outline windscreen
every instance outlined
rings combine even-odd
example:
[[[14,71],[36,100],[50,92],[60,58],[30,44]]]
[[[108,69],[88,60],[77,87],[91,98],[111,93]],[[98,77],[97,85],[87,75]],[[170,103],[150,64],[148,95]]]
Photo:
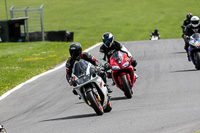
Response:
[[[80,77],[86,74],[87,69],[88,65],[88,62],[84,61],[85,60],[81,60],[76,62],[75,63],[73,68],[73,72],[72,73],[78,77]]]
[[[121,61],[123,56],[123,52],[119,51],[115,51],[117,52],[114,52],[112,56],[114,60],[119,61]]]
[[[197,41],[200,40],[200,34],[198,33],[193,34],[192,37],[195,38],[193,39]]]

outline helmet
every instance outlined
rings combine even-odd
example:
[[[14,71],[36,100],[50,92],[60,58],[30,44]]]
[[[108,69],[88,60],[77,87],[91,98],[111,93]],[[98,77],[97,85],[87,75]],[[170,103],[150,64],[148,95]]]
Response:
[[[199,24],[199,18],[200,17],[194,16],[191,18],[191,22],[193,27],[197,27]]]
[[[107,32],[103,34],[102,38],[103,42],[106,47],[111,47],[112,43],[113,43],[114,39],[113,35],[109,32]]]
[[[158,29],[156,29],[155,28],[154,33],[158,33]]]
[[[69,48],[69,50],[70,54],[73,59],[78,60],[81,58],[82,48],[81,44],[79,43],[72,43]]]
[[[186,17],[189,21],[192,17],[193,16],[192,13],[188,13],[186,16]]]

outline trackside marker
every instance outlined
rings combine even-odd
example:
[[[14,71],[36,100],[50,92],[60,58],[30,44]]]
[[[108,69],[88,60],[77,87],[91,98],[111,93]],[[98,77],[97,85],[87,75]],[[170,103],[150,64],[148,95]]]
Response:
[[[53,69],[47,71],[36,76],[35,76],[28,80],[23,83],[20,84],[12,89],[5,93],[0,97],[0,101],[7,97],[8,96],[15,91],[19,89],[23,86],[41,77],[55,71],[60,69],[61,68],[65,67],[65,62],[63,63],[57,67],[56,67]],[[98,43],[89,48],[83,51],[86,52],[87,52],[95,48],[101,44],[103,43]]]

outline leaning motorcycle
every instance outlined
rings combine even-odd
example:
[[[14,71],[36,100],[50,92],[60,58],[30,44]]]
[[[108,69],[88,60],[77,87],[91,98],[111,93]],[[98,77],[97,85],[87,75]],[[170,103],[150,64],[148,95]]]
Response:
[[[194,33],[191,37],[190,35],[189,43],[188,52],[190,60],[192,61],[195,66],[196,69],[199,70],[200,70],[200,34],[198,33]]]
[[[75,62],[73,66],[71,84],[72,82],[73,88],[78,94],[83,101],[91,107],[93,108],[97,115],[103,115],[104,112],[110,112],[112,109],[110,102],[110,98],[108,94],[107,88],[103,80],[98,74],[99,70],[99,68],[97,72],[97,68],[90,63],[86,61],[81,59],[81,60]]]
[[[127,55],[125,52],[119,51],[115,51],[110,58],[110,60],[109,67],[110,67],[112,71],[111,72],[112,78],[114,81],[117,87],[121,89],[124,93],[127,98],[132,98],[133,91],[132,90],[134,84],[136,80],[134,73],[134,68],[131,64],[131,60]]]

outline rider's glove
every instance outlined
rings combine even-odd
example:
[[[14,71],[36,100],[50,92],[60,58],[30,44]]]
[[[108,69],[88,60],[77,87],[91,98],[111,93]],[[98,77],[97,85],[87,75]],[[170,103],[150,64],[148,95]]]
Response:
[[[137,61],[135,60],[133,60],[131,64],[134,66],[132,67],[136,67],[137,65]]]
[[[131,65],[134,67],[138,66],[137,65],[137,61],[134,59],[132,58],[134,57],[130,57],[131,59]]]
[[[188,39],[190,38],[186,35],[184,35],[184,39]]]
[[[109,63],[105,63],[104,65],[104,69],[107,70],[111,69],[109,67]]]
[[[101,71],[101,67],[99,66],[96,67],[96,72],[99,74]]]
[[[70,77],[69,81],[68,81],[70,86],[72,86],[72,81]]]

